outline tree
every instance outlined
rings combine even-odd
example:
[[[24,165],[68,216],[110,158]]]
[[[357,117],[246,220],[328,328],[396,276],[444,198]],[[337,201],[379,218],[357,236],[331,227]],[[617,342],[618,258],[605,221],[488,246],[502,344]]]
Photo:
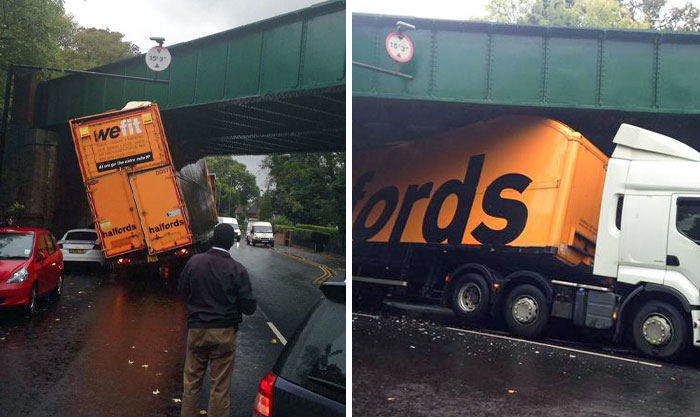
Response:
[[[265,158],[261,165],[269,170],[268,179],[268,190],[265,194],[265,200],[261,201],[261,210],[264,214],[268,204],[270,212],[274,211],[285,216],[296,223],[303,223],[333,226],[337,226],[342,233],[345,229],[345,153],[308,153],[302,154],[270,155]]]
[[[66,40],[61,56],[65,67],[73,69],[84,69],[91,68],[114,62],[136,55],[140,53],[139,47],[130,42],[123,40],[124,35],[119,32],[113,32],[107,29],[87,28],[80,27],[76,25],[70,38]]]
[[[207,157],[206,160],[210,173],[216,174],[217,204],[218,210],[220,215],[228,217],[235,217],[235,211],[237,206],[243,206],[246,211],[252,202],[256,200],[260,195],[260,191],[257,185],[255,176],[248,171],[245,165],[232,159],[232,156],[218,156],[214,157]]]
[[[682,8],[671,8],[663,12],[668,0],[501,0],[490,0],[486,6],[490,20],[507,23],[531,24],[576,27],[599,27],[622,28],[653,29],[680,31],[698,31],[700,27],[700,11],[689,2]]]
[[[72,16],[65,13],[63,0],[0,0],[0,97],[4,97],[7,72],[10,64],[23,64],[78,69],[83,69],[103,65],[139,54],[139,49],[130,42],[123,41],[123,34],[106,29],[82,28],[74,21]],[[61,74],[51,73],[42,77],[57,76]],[[5,103],[0,99],[0,111]]]

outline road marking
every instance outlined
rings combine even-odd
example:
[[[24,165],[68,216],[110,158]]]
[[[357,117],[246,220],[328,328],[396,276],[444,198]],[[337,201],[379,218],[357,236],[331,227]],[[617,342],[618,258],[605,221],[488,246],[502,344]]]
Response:
[[[446,327],[447,329],[463,333],[468,333],[513,341],[531,344],[539,346],[544,346],[567,351],[612,359],[634,363],[653,367],[662,368],[661,364],[642,361],[594,352],[571,348],[539,342],[527,340],[506,336],[488,333],[462,329],[450,327]]]
[[[333,271],[321,264],[316,263],[297,255],[288,253],[284,251],[280,251],[274,248],[270,248],[270,250],[296,260],[318,268],[322,271],[322,274],[312,280],[312,283],[316,285],[321,285],[333,276]]]
[[[380,318],[376,315],[372,315],[361,313],[352,313],[353,315],[365,317],[376,319]]]
[[[287,341],[272,322],[268,321],[267,323],[270,328],[280,341],[283,345],[287,345]]]

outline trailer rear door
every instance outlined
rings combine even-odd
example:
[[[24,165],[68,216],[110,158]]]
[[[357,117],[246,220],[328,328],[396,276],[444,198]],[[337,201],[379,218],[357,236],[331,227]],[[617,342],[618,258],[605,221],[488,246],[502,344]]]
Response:
[[[151,255],[183,246],[191,244],[192,239],[188,222],[184,212],[185,210],[172,167],[165,167],[135,174],[131,176],[131,185],[138,209],[147,245]]]
[[[95,179],[86,182],[90,203],[96,223],[96,229],[100,238],[105,256],[110,257],[142,249],[145,245],[136,209],[125,171],[120,171]]]

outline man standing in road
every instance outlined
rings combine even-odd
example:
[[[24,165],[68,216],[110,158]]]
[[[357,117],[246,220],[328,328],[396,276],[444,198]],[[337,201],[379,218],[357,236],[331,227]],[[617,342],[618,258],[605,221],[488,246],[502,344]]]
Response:
[[[188,330],[182,404],[182,417],[193,417],[199,414],[199,401],[202,384],[208,363],[210,367],[210,393],[208,407],[208,415],[214,417],[229,417],[230,399],[229,393],[235,353],[238,326],[242,319],[242,314],[250,315],[254,313],[256,306],[248,273],[242,265],[231,257],[229,251],[234,241],[234,229],[228,224],[219,224],[214,229],[213,246],[208,252],[195,255],[188,261],[181,274],[178,288],[185,298],[187,313]]]

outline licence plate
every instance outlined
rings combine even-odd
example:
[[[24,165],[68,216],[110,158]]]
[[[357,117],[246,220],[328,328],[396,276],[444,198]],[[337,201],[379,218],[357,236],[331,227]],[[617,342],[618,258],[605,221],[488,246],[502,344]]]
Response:
[[[74,254],[82,254],[86,253],[86,250],[82,249],[69,249],[69,253]]]
[[[147,262],[151,263],[153,262],[157,262],[158,260],[158,256],[156,255],[147,255]]]

